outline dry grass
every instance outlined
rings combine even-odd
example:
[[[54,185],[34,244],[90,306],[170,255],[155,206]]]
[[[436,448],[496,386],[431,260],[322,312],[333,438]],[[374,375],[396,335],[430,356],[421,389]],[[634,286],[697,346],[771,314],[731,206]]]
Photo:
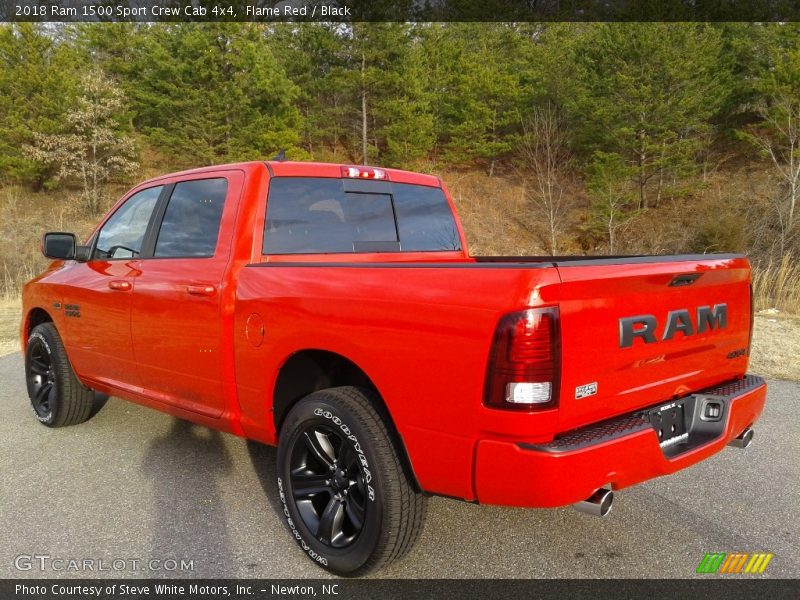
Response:
[[[791,380],[800,381],[800,334],[800,318],[794,317],[774,315],[758,315],[755,320],[755,325],[751,352],[750,371],[759,375]]]
[[[465,230],[471,255],[540,255],[545,253],[532,234],[529,221],[531,214],[526,208],[523,188],[518,183],[500,176],[490,178],[479,171],[445,173],[443,178],[447,183]]]
[[[100,217],[88,214],[73,195],[66,192],[36,193],[17,186],[0,187],[0,218],[3,234],[0,238],[0,295],[17,298],[22,285],[43,270],[49,262],[41,255],[40,248],[41,235],[46,231],[72,231],[81,239],[91,231]],[[105,201],[109,203],[114,199],[109,196]]]
[[[753,270],[754,303],[757,310],[776,309],[800,316],[800,267],[792,255],[786,255],[777,263],[771,262],[763,266],[756,266]]]
[[[19,330],[21,315],[21,306],[18,298],[6,298],[0,297],[0,356],[19,350]]]

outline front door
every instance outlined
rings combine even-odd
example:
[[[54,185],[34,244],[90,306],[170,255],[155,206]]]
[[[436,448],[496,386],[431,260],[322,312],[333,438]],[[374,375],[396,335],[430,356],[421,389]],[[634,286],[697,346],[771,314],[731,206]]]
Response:
[[[64,292],[62,309],[65,315],[66,331],[69,341],[71,362],[76,372],[82,376],[114,385],[136,386],[137,370],[133,357],[130,316],[132,294],[140,255],[142,251],[147,229],[164,186],[155,186],[138,191],[129,196],[106,220],[96,234],[91,257],[86,263],[75,263],[70,274],[71,284]]]

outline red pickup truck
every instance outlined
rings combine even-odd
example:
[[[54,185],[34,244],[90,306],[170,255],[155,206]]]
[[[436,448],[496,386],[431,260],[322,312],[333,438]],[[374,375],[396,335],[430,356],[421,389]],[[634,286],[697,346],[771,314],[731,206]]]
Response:
[[[611,506],[613,491],[693,465],[729,445],[747,446],[765,401],[766,383],[747,372],[752,322],[749,262],[740,255],[585,257],[471,257],[447,190],[439,177],[396,170],[328,164],[271,161],[214,166],[155,178],[135,187],[116,204],[82,246],[71,233],[45,233],[42,251],[55,262],[25,287],[21,331],[29,396],[36,419],[50,427],[79,424],[90,417],[94,391],[121,397],[204,425],[277,446],[277,487],[290,533],[311,559],[337,574],[360,575],[406,554],[421,530],[428,495],[437,494],[479,503],[531,507],[575,506],[586,512],[604,516]]]

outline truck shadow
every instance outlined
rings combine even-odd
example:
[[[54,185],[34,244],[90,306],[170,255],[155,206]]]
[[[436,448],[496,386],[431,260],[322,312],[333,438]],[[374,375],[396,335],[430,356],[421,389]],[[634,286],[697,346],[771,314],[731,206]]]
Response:
[[[220,490],[220,482],[232,468],[232,461],[220,432],[175,418],[169,430],[152,442],[144,458],[142,468],[152,483],[154,515],[151,539],[150,560],[162,561],[176,560],[180,566],[181,559],[194,561],[193,570],[183,571],[163,567],[149,575],[157,577],[222,576],[230,570],[233,553],[224,509],[225,503]]]
[[[277,489],[277,480],[276,459],[277,449],[248,439],[246,443],[248,453],[254,470],[258,478],[261,487],[274,513],[283,520],[283,507],[280,501]]]
[[[89,419],[92,419],[101,409],[105,407],[110,397],[108,395],[95,391],[94,394]]]

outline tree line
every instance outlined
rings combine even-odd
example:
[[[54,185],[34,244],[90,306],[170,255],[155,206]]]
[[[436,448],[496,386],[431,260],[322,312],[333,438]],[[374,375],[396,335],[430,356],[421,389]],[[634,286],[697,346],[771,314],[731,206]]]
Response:
[[[161,24],[106,23],[71,25],[0,25],[0,182],[42,189],[77,185],[92,212],[101,208],[104,185],[135,173],[149,151],[182,166],[268,158],[283,148],[289,158],[377,164],[423,170],[480,169],[490,176],[510,176],[522,181],[543,248],[554,254],[579,245],[583,251],[620,251],[620,234],[631,221],[678,202],[691,204],[720,165],[764,164],[775,185],[763,205],[758,240],[746,235],[742,244],[724,231],[715,233],[702,249],[725,250],[738,243],[769,259],[800,250],[797,201],[800,191],[800,29],[797,24],[609,23],[453,23],[255,24],[251,23]]]

